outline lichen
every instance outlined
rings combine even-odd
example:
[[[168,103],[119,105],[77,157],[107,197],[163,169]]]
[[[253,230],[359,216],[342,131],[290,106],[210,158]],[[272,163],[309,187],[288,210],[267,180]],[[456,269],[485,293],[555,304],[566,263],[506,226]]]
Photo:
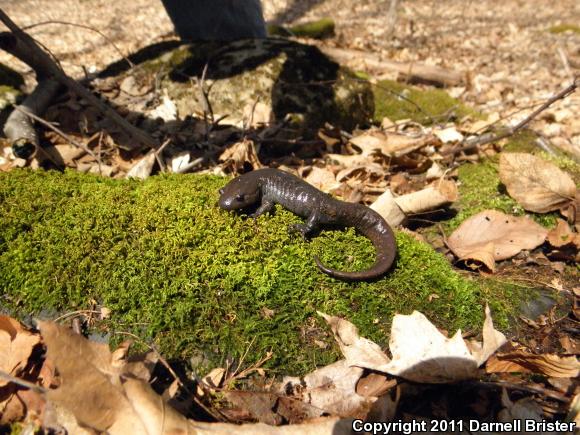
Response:
[[[288,233],[287,226],[301,219],[279,207],[274,215],[262,216],[255,221],[217,208],[218,189],[228,180],[211,176],[157,176],[143,182],[110,180],[73,172],[61,173],[20,170],[0,174],[0,287],[6,308],[19,315],[91,308],[94,301],[112,310],[111,319],[98,327],[112,331],[130,331],[156,344],[167,358],[186,358],[202,352],[212,364],[223,364],[226,357],[239,358],[250,348],[245,361],[249,364],[271,350],[274,356],[266,365],[275,372],[302,373],[335,360],[339,354],[327,326],[316,314],[316,310],[345,317],[359,327],[362,334],[385,346],[393,314],[420,310],[441,328],[480,328],[484,302],[489,302],[495,309],[496,322],[505,327],[508,314],[516,302],[505,300],[500,293],[455,273],[445,258],[426,245],[401,232],[397,236],[399,253],[395,269],[379,282],[343,283],[318,271],[313,261],[314,254],[333,267],[354,270],[370,265],[375,253],[369,241],[352,231],[325,231],[309,243]]]

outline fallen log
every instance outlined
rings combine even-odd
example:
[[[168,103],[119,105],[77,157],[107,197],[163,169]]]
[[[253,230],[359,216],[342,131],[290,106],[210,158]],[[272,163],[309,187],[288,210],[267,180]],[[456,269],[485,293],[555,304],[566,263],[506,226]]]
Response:
[[[369,69],[375,70],[379,72],[394,71],[402,75],[405,80],[409,82],[434,84],[440,86],[460,86],[466,83],[466,74],[461,72],[455,71],[432,65],[413,63],[398,62],[389,60],[381,60],[374,54],[359,50],[326,47],[319,45],[319,49],[324,53],[342,63],[347,63],[357,59],[363,60]]]

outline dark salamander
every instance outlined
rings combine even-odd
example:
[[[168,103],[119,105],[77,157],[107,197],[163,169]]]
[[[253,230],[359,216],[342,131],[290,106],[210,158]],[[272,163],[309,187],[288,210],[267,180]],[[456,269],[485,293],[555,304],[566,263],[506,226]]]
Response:
[[[396,255],[396,243],[392,229],[378,213],[364,205],[340,201],[322,192],[300,178],[277,169],[266,168],[253,171],[234,178],[220,192],[219,206],[225,210],[240,210],[259,203],[257,210],[250,217],[256,217],[272,210],[275,204],[279,204],[290,211],[306,219],[305,224],[296,224],[290,229],[300,232],[304,238],[318,229],[319,225],[335,225],[353,227],[359,232],[370,239],[376,250],[376,261],[368,270],[354,272],[339,271],[326,266],[315,256],[315,261],[320,270],[333,277],[348,281],[370,280],[377,279],[390,269]]]

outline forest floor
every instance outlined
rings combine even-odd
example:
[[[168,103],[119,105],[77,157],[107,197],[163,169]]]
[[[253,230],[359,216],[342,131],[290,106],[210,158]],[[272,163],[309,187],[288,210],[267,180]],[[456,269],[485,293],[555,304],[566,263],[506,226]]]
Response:
[[[336,47],[360,49],[384,59],[406,62],[418,62],[440,66],[469,74],[469,86],[448,90],[451,94],[489,114],[511,115],[514,124],[527,114],[519,110],[537,104],[564,87],[571,81],[574,69],[580,68],[580,46],[578,34],[572,31],[557,33],[558,26],[575,25],[580,21],[580,2],[573,0],[548,1],[542,0],[510,0],[499,2],[463,0],[401,2],[396,29],[393,38],[386,34],[386,18],[390,2],[338,0],[264,0],[264,12],[267,20],[285,25],[332,16],[337,26],[337,36],[327,43]],[[70,74],[80,78],[84,71],[97,71],[121,57],[117,50],[126,55],[152,43],[172,37],[172,26],[160,2],[156,0],[136,0],[129,2],[60,0],[56,2],[45,0],[0,0],[0,5],[19,25],[24,26],[50,21],[56,22],[30,29],[30,33],[51,50]],[[556,119],[551,119],[552,111],[533,123],[532,128],[543,133],[559,146],[580,156],[580,117],[576,116],[580,103],[580,94],[576,93],[559,104]],[[55,21],[79,23],[105,33],[107,39],[89,29],[59,24]],[[19,62],[0,52],[0,62],[16,66]],[[364,64],[353,59],[352,67],[364,69]],[[20,64],[19,71],[28,71],[28,67]]]
[[[108,348],[84,339],[53,323],[41,323],[39,331],[29,331],[15,321],[1,317],[0,330],[21,338],[19,355],[33,366],[43,361],[33,350],[41,340],[60,369],[59,378],[54,382],[54,367],[43,366],[26,379],[50,388],[67,378],[107,374],[107,388],[94,392],[105,401],[114,396],[119,400],[111,405],[115,425],[143,423],[136,404],[149,393],[132,394],[130,381],[121,386],[117,379],[155,378],[157,391],[184,415],[174,415],[158,404],[152,405],[149,417],[185,426],[184,417],[225,422],[297,423],[323,415],[380,420],[454,422],[466,421],[466,416],[481,420],[546,419],[580,421],[580,386],[577,379],[579,350],[578,329],[580,290],[577,286],[578,225],[576,220],[575,253],[559,261],[550,256],[558,249],[546,250],[549,259],[539,250],[502,263],[494,276],[534,284],[567,294],[570,303],[562,317],[554,310],[536,320],[525,318],[500,357],[493,354],[484,373],[482,368],[472,382],[431,385],[429,365],[420,377],[398,383],[379,368],[387,366],[388,356],[360,336],[348,319],[326,318],[346,359],[353,358],[358,364],[335,363],[300,379],[285,379],[280,391],[271,389],[274,381],[266,376],[259,363],[247,368],[230,364],[213,370],[202,379],[186,380],[183,373],[176,374],[156,351],[155,360],[162,361],[151,374],[149,360],[127,361],[127,348],[121,347],[110,356]],[[421,0],[401,2],[394,35],[387,34],[388,1],[371,0],[263,0],[266,21],[286,26],[330,16],[336,22],[336,36],[316,45],[365,52],[380,60],[439,66],[467,77],[465,83],[445,89],[451,96],[505,125],[514,126],[550,97],[571,84],[580,69],[580,1],[508,0],[500,2],[489,0]],[[1,9],[58,58],[65,71],[79,80],[142,48],[157,42],[177,39],[160,0],[121,2],[110,0],[0,0]],[[543,140],[544,150],[558,147],[580,162],[580,91],[556,102],[528,125]],[[481,196],[508,195],[498,191],[497,161],[501,154],[501,144],[488,149],[461,156],[464,161],[477,161],[483,156],[495,157],[493,172],[497,185],[484,186],[478,175],[490,169],[485,166],[458,185],[481,187]],[[410,342],[430,333],[444,348],[452,341],[415,317],[415,323],[400,329],[418,333]],[[353,56],[347,66],[380,79],[396,79],[397,73],[370,68],[361,57]],[[34,83],[34,74],[29,67],[0,51],[0,62],[22,72],[29,84]],[[492,354],[503,340],[487,321],[482,332]],[[438,240],[432,247],[452,258],[444,232],[441,226],[432,232]],[[312,433],[330,433],[340,421],[312,421]],[[89,309],[88,322],[111,315],[96,304]],[[517,183],[524,164],[510,161],[512,178],[503,184]],[[249,372],[260,378],[245,391],[235,391]],[[29,396],[17,399],[45,414],[45,406]],[[54,399],[76,414],[78,404],[56,395]],[[0,406],[6,403],[6,383],[0,378]],[[70,397],[84,397],[86,387],[75,385]],[[548,179],[564,176],[552,167],[544,173]],[[442,176],[457,177],[457,161]],[[459,342],[473,354],[477,355],[477,344]],[[80,349],[78,358],[64,358],[71,348]],[[273,433],[269,426],[256,428],[255,433]],[[93,354],[105,355],[106,362],[90,360]],[[20,409],[28,423],[38,421]],[[578,185],[579,173],[572,173],[572,184]],[[390,342],[394,362],[397,343]],[[97,410],[86,418],[98,420]],[[199,434],[213,429],[198,426]],[[539,426],[535,433],[542,433],[547,427]],[[337,426],[335,433],[349,433]],[[396,177],[389,174],[392,189]],[[443,432],[459,432],[449,426]],[[453,369],[452,356],[446,363]],[[471,234],[480,234],[479,226]]]

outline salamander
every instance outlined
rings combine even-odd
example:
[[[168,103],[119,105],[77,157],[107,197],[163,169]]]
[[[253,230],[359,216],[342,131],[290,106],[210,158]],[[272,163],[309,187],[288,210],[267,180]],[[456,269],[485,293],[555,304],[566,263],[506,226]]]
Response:
[[[392,230],[385,220],[376,212],[365,205],[345,202],[334,198],[301,179],[280,169],[266,168],[246,173],[235,178],[220,190],[219,207],[228,211],[244,209],[258,204],[256,211],[249,216],[256,217],[273,210],[275,204],[279,204],[293,213],[306,219],[304,223],[291,226],[290,230],[299,232],[305,238],[318,230],[321,225],[336,225],[344,227],[351,227],[371,240],[376,250],[376,261],[370,268],[362,271],[350,272],[333,269],[323,264],[317,256],[313,258],[321,271],[333,277],[347,281],[373,280],[379,278],[391,268],[396,255],[396,241]]]

